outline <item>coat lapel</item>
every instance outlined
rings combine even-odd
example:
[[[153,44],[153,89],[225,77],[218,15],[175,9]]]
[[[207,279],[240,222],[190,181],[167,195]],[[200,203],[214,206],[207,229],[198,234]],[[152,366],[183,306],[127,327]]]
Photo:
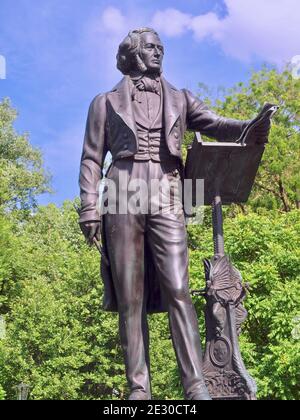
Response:
[[[180,114],[179,103],[180,105],[180,92],[176,89],[170,84],[161,76],[161,81],[162,85],[164,102],[164,108],[165,130],[166,137],[167,139],[172,129]]]
[[[108,97],[112,106],[117,114],[121,117],[126,124],[132,131],[137,139],[137,130],[133,112],[131,93],[130,80],[129,76],[125,76],[115,87],[109,94]],[[170,84],[161,76],[161,81],[163,93],[164,107],[165,133],[167,139],[171,131],[180,114],[180,110],[179,106],[180,102],[180,92]]]
[[[137,131],[134,117],[132,104],[131,93],[130,80],[128,76],[125,76],[108,95],[109,100],[116,113],[120,116],[127,126],[131,129],[137,139]]]

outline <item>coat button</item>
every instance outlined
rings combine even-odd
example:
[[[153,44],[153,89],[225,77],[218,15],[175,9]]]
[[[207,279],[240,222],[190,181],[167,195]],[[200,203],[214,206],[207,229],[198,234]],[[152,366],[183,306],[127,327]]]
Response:
[[[127,143],[123,145],[123,150],[127,150],[128,148],[128,144]]]
[[[123,136],[126,140],[128,137],[128,133],[124,133]]]
[[[174,136],[177,140],[179,138],[179,134],[176,132],[175,131]]]

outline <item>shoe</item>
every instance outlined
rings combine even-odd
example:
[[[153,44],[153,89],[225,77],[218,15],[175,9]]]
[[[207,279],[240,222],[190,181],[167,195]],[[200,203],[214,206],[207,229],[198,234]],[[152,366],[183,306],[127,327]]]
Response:
[[[199,392],[193,395],[194,396],[190,399],[193,400],[212,400],[212,399],[207,391],[203,392]]]
[[[204,383],[199,385],[198,386],[188,397],[189,400],[212,400],[212,399],[209,394],[208,390],[205,384]]]
[[[129,396],[128,400],[151,400],[151,397],[145,392],[140,390],[138,391],[133,391]]]

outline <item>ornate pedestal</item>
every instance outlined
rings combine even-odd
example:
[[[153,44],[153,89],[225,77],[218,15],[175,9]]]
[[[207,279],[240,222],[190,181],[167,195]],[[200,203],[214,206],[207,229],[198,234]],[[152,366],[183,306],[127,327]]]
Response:
[[[240,143],[205,143],[201,141],[201,136],[197,133],[193,145],[189,148],[185,170],[185,178],[193,181],[192,196],[193,206],[197,206],[197,180],[204,179],[204,205],[212,205],[214,235],[214,257],[210,260],[205,260],[206,287],[204,291],[194,291],[193,294],[204,296],[206,300],[205,318],[206,322],[206,346],[203,365],[205,378],[210,394],[214,400],[235,399],[251,400],[256,399],[256,384],[247,371],[244,365],[239,348],[238,337],[240,333],[242,324],[247,317],[247,312],[242,305],[246,295],[246,286],[243,285],[240,273],[232,264],[224,249],[222,206],[221,197],[224,204],[241,203],[247,202],[265,149],[265,144],[259,144],[259,138],[247,145],[244,141]],[[267,107],[271,114],[275,112],[272,107]]]
[[[247,317],[247,313],[242,303],[246,296],[247,285],[243,285],[240,273],[232,264],[228,256],[224,252],[222,209],[220,196],[216,196],[213,205],[213,217],[215,254],[212,260],[204,260],[206,283],[206,290],[193,293],[200,294],[206,298],[205,318],[206,324],[206,346],[203,365],[205,380],[212,398],[216,400],[256,400],[256,384],[245,368],[239,348],[238,337],[241,331],[241,326]]]

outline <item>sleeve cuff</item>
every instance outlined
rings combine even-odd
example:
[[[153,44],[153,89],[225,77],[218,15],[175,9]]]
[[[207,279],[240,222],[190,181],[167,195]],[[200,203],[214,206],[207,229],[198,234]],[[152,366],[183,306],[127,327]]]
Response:
[[[100,214],[96,211],[89,211],[80,214],[79,223],[92,222],[92,221],[99,222],[100,222],[101,218]]]

